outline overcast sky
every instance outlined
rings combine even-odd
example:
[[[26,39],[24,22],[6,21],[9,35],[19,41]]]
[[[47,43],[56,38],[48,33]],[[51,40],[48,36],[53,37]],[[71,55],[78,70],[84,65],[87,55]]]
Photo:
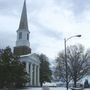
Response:
[[[80,38],[72,38],[72,39],[68,41],[67,46],[72,45],[80,43],[81,44],[87,49],[88,48],[90,48],[90,0],[26,0],[27,2],[27,7],[28,21],[30,33],[30,42],[33,54],[34,53],[43,53],[47,55],[51,60],[57,57],[58,52],[64,49],[64,38],[67,38],[74,35],[80,34],[83,36]],[[24,0],[0,0],[0,48],[8,46],[13,47],[15,46],[16,36],[16,32],[18,28],[21,14]]]

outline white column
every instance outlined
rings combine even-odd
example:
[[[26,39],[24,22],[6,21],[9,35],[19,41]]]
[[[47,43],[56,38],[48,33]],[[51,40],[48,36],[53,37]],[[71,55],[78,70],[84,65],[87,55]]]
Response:
[[[36,65],[34,65],[34,86],[36,86]]]
[[[26,62],[26,71],[29,75],[29,62]],[[29,83],[26,83],[26,86],[29,86]]]
[[[29,75],[29,64],[30,63],[26,62],[26,71]]]
[[[32,87],[33,77],[33,67],[31,62],[30,67],[30,83]]]
[[[37,71],[38,75],[37,79],[38,83],[38,86],[40,86],[40,67],[39,65]]]

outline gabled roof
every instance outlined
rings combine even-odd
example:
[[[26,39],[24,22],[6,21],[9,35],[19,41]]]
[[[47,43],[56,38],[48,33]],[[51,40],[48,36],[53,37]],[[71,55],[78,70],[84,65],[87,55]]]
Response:
[[[31,54],[23,55],[20,56],[20,61],[25,62],[31,62],[33,64],[39,65],[40,64],[40,60],[37,54],[35,53]]]

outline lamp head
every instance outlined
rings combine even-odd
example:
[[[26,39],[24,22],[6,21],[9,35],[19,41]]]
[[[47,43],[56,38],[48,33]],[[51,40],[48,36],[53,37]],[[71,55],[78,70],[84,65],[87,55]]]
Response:
[[[76,35],[76,37],[81,37],[81,35]]]

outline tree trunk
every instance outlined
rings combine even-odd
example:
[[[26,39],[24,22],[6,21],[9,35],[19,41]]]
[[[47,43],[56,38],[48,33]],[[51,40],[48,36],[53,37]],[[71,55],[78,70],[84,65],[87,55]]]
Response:
[[[44,83],[40,82],[41,88],[42,86],[42,84]]]
[[[74,83],[74,87],[76,87],[76,80]]]
[[[76,84],[76,79],[74,79],[74,87],[78,86]]]

